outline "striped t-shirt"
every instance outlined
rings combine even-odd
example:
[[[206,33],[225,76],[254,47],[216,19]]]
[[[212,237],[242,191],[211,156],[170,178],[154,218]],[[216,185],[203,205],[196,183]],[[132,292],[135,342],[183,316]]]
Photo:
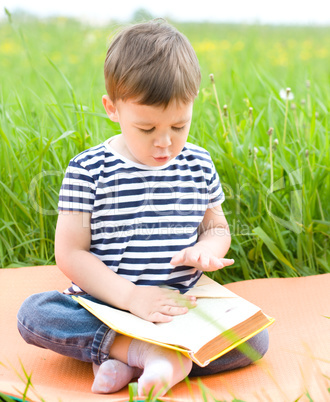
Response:
[[[165,286],[178,289],[182,292],[189,290],[199,279],[202,272],[192,267],[184,266],[173,267],[170,263],[172,257],[182,249],[195,245],[197,238],[197,228],[203,219],[206,209],[221,204],[224,200],[224,194],[215,168],[208,152],[200,147],[187,143],[179,155],[165,165],[158,167],[151,167],[133,162],[112,149],[108,140],[103,143],[79,154],[70,161],[61,188],[59,198],[59,210],[81,211],[91,213],[91,239],[90,252],[106,264],[112,271],[138,285],[150,285]]]

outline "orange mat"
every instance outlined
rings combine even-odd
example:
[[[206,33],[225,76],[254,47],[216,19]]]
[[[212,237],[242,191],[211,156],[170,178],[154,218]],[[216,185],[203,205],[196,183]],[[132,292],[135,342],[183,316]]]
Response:
[[[229,289],[258,305],[268,314],[276,318],[276,322],[269,328],[270,336],[270,349],[260,362],[245,368],[201,378],[209,402],[217,399],[223,401],[231,401],[235,398],[248,402],[259,401],[294,401],[301,397],[298,402],[309,401],[307,391],[314,402],[329,401],[330,373],[330,319],[325,317],[330,317],[330,274],[309,277],[280,279],[262,279],[238,282],[227,285]],[[91,365],[58,355],[50,351],[27,345],[20,336],[16,328],[16,315],[20,305],[27,296],[33,293],[54,289],[63,290],[70,283],[57,268],[48,266],[11,269],[0,269],[0,392],[18,396],[24,392],[26,382],[22,366],[31,378],[32,385],[27,392],[29,400],[39,401],[43,398],[46,402],[59,401],[67,402],[102,401],[128,401],[128,388],[115,394],[109,395],[94,395],[90,390],[93,378]],[[204,401],[197,378],[190,378],[190,388],[183,382],[175,386],[164,399],[175,401]]]

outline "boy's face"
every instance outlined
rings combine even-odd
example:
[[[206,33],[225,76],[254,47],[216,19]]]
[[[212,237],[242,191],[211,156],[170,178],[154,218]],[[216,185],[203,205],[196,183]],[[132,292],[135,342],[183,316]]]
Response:
[[[133,100],[122,101],[118,100],[115,105],[111,101],[108,96],[103,96],[103,104],[108,115],[112,121],[119,122],[123,134],[113,141],[112,146],[122,155],[135,162],[146,165],[155,167],[164,165],[179,154],[185,145],[188,135],[191,123],[193,106],[193,102],[186,104],[179,104],[175,102],[170,103],[167,108],[143,105],[137,103]]]

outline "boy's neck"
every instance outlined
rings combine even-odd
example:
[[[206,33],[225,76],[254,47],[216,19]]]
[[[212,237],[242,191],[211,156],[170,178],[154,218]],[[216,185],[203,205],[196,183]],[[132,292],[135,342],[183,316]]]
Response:
[[[125,158],[135,163],[141,163],[131,154],[126,145],[122,134],[120,134],[110,138],[108,141],[109,146],[118,153]]]

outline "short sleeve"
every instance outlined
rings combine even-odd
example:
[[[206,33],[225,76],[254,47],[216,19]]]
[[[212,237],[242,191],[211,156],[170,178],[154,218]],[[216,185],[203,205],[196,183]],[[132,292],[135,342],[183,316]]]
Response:
[[[213,208],[223,203],[225,199],[225,197],[220,181],[219,176],[217,172],[213,163],[212,161],[212,165],[210,179],[208,185],[209,199],[208,208]]]
[[[86,168],[82,167],[79,163],[71,160],[65,174],[60,191],[59,196],[58,210],[78,211],[91,213],[93,210],[95,195],[95,184],[93,179]]]

